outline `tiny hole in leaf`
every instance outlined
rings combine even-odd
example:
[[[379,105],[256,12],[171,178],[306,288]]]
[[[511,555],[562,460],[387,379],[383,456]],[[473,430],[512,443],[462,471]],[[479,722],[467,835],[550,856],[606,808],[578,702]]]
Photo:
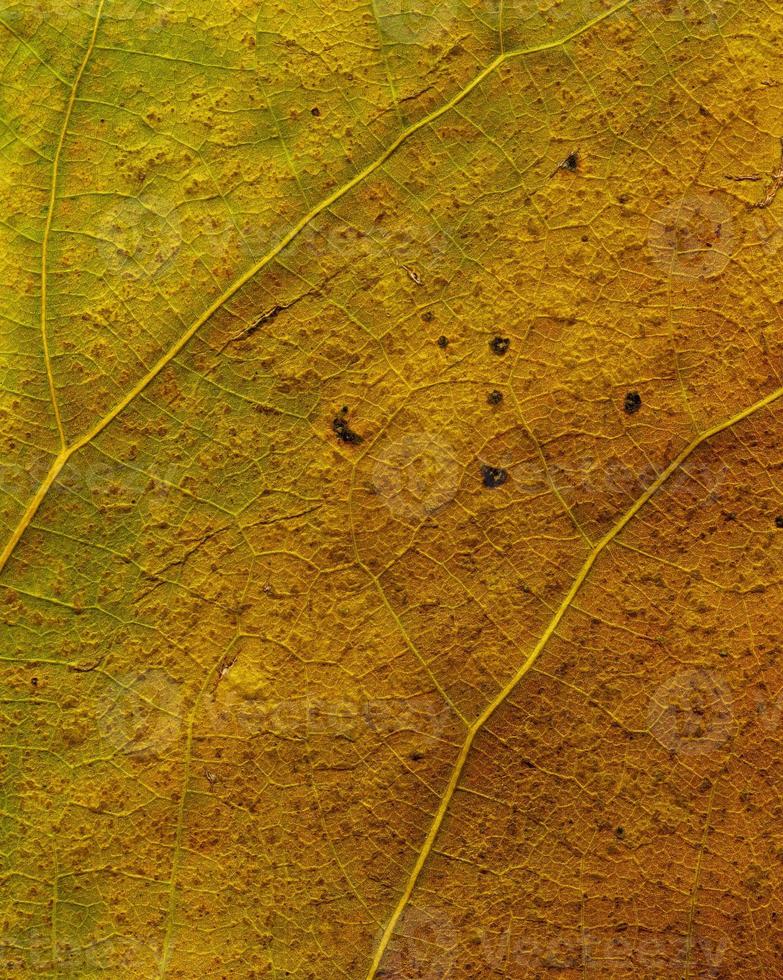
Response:
[[[482,464],[481,471],[484,486],[488,488],[496,488],[501,486],[508,480],[508,474],[506,470],[500,467],[494,467]]]
[[[639,411],[642,405],[642,400],[638,391],[630,391],[625,395],[624,406],[624,410],[627,414],[632,415]]]
[[[499,356],[503,355],[509,350],[511,339],[499,336],[495,336],[490,342],[489,346],[493,353]]]

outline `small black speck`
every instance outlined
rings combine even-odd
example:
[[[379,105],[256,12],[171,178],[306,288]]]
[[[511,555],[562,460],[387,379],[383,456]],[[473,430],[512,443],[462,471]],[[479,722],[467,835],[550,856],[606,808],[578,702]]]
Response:
[[[589,242],[589,235],[582,235],[581,238],[581,243],[585,243]]]
[[[418,751],[413,751],[410,755],[411,760],[417,762],[423,760],[423,753]]]
[[[783,528],[783,515],[779,515],[775,517],[775,526],[780,529]]]
[[[484,486],[488,488],[496,488],[505,484],[508,478],[508,474],[506,470],[500,467],[494,467],[482,464],[481,471]]]
[[[432,322],[434,318],[434,313],[429,310],[422,313],[421,318],[426,323]]]
[[[349,444],[358,444],[363,441],[363,437],[351,429],[347,421],[344,416],[347,414],[347,407],[343,406],[341,413],[334,418],[332,422],[332,428],[340,441]]]
[[[508,351],[511,342],[509,338],[499,336],[495,336],[490,342],[489,345],[492,352],[499,356],[503,355]]]
[[[444,349],[448,346],[449,342],[448,338],[444,334],[437,338],[437,344],[439,348]]]
[[[34,677],[31,678],[31,682],[32,686],[37,686],[38,684],[38,678],[34,676]]]
[[[624,406],[624,410],[627,414],[632,415],[639,411],[642,405],[642,400],[640,394],[636,391],[630,391],[625,395]]]
[[[316,106],[310,110],[312,115],[315,117],[320,117],[321,113],[319,108]]]
[[[579,162],[578,152],[571,152],[563,162],[562,167],[569,172],[573,172],[577,170]]]
[[[622,826],[618,826],[615,831],[616,836],[621,839],[624,837],[625,833],[624,827]]]
[[[493,390],[488,394],[487,398],[487,402],[491,405],[495,406],[500,404],[503,399],[503,393],[497,390]]]

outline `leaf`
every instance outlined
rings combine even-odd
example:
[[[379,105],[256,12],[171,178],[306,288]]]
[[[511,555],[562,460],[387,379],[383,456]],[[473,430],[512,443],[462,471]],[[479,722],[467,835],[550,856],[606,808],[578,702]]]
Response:
[[[169,977],[776,976],[780,971],[780,570],[783,539],[779,262],[781,165],[779,12],[725,0],[566,0],[550,3],[379,0],[349,4],[104,0],[71,7],[32,0],[3,8],[2,429],[0,584],[3,593],[3,975]]]

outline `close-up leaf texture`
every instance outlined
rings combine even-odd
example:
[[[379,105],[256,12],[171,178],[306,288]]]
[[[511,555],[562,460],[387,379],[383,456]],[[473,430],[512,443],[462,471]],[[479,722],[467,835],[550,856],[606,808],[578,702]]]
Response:
[[[754,0],[0,0],[0,825],[0,978],[467,979],[783,977],[783,40],[783,7]]]

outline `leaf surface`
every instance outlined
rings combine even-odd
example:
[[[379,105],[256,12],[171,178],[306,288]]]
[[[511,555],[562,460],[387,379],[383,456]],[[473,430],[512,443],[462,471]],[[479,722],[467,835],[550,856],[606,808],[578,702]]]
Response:
[[[47,1],[8,4],[2,11],[2,350],[0,487],[2,624],[3,950],[5,976],[282,977],[774,976],[780,972],[780,573],[783,536],[779,251],[781,166],[779,13],[726,0],[571,0],[550,4],[387,0],[340,4],[106,0],[66,8]]]

